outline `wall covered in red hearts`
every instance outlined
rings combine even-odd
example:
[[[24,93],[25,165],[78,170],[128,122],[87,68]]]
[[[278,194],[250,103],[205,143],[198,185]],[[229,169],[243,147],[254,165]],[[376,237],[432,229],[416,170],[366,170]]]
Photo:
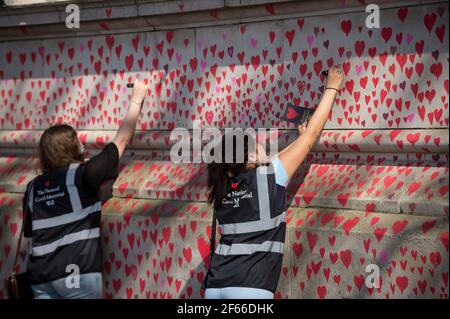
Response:
[[[125,85],[137,77],[148,81],[151,93],[146,99],[133,143],[121,161],[120,174],[113,187],[113,196],[103,207],[102,226],[105,298],[193,298],[202,296],[200,285],[208,265],[211,208],[206,204],[206,172],[203,164],[172,164],[169,159],[169,131],[177,127],[191,128],[194,120],[200,120],[203,127],[229,127],[280,128],[280,148],[295,137],[295,128],[279,120],[288,102],[316,108],[323,91],[321,71],[341,62],[345,75],[344,86],[336,101],[321,137],[289,186],[287,216],[288,229],[282,272],[276,298],[448,298],[449,267],[448,260],[449,139],[448,4],[443,2],[382,9],[380,29],[369,29],[364,24],[366,13],[332,14],[224,25],[215,25],[173,30],[0,42],[0,297],[5,298],[4,279],[10,274],[21,223],[21,200],[26,184],[36,173],[37,161],[33,149],[43,129],[54,123],[67,122],[78,129],[80,138],[91,155],[111,140],[127,108],[130,90]],[[380,288],[368,288],[365,282],[369,263],[380,267]],[[25,267],[27,248],[25,243],[21,251],[21,267]]]

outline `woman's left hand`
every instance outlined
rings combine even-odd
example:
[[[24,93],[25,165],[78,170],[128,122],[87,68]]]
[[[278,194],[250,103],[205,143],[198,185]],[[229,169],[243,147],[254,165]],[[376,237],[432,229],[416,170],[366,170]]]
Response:
[[[305,122],[300,125],[298,125],[298,129],[299,135],[301,135],[305,133],[307,128],[308,122],[309,124],[309,118],[308,121]]]

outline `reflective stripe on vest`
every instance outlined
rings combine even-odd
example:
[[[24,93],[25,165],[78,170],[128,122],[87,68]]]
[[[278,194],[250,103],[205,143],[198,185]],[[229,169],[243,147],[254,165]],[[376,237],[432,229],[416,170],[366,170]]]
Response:
[[[59,226],[67,224],[84,219],[91,214],[101,211],[101,202],[99,201],[83,209],[75,181],[76,171],[80,164],[76,163],[70,165],[66,173],[66,186],[72,208],[72,211],[64,214],[53,217],[42,219],[37,219],[32,221],[32,231]],[[40,256],[54,252],[57,249],[62,246],[71,244],[78,241],[91,239],[100,237],[100,229],[97,227],[67,234],[56,240],[48,244],[33,246],[32,251],[32,256]],[[33,204],[33,195],[31,194],[29,203],[32,208]]]
[[[32,248],[32,252],[33,256],[41,256],[55,251],[59,247],[66,245],[71,244],[77,241],[91,239],[100,237],[100,228],[91,228],[93,229],[88,229],[73,233],[68,234],[57,240],[45,245],[36,246]]]
[[[238,234],[270,230],[279,226],[285,220],[286,214],[285,212],[271,219],[270,202],[268,184],[268,174],[267,170],[270,169],[266,166],[259,166],[256,174],[257,182],[257,188],[259,207],[260,215],[260,219],[256,221],[236,223],[220,224],[221,234],[225,235],[234,234]]]
[[[216,254],[221,255],[247,255],[252,254],[256,252],[269,252],[278,253],[282,254],[284,249],[284,243],[280,242],[272,241],[266,241],[259,244],[239,244],[235,243],[231,245],[219,244],[218,245],[215,251]]]

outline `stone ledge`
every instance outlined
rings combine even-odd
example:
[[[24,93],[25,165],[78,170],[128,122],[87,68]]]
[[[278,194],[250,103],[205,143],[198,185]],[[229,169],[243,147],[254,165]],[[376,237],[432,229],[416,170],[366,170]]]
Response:
[[[304,208],[296,207],[287,209],[287,215],[286,219],[287,227],[300,231],[306,230],[316,232],[324,231],[333,232],[337,235],[346,236],[361,234],[373,234],[376,228],[383,230],[379,238],[400,236],[398,234],[411,235],[411,231],[418,230],[412,234],[415,238],[436,240],[443,232],[448,231],[448,216],[416,216],[397,214],[387,214],[376,212],[369,212],[341,209],[332,209],[317,207]],[[184,222],[192,220],[211,222],[212,210],[210,204],[190,201],[174,201],[143,199],[128,199],[113,197],[102,206],[102,218],[116,217],[129,225],[144,217],[152,216],[153,224],[158,224],[158,220],[172,218]],[[0,215],[8,214],[6,224],[14,222],[15,216],[21,215],[22,195],[13,193],[0,193]],[[395,222],[402,222],[407,221],[400,227],[394,226]]]
[[[237,23],[264,20],[284,17],[284,18],[360,11],[364,8],[358,0],[349,0],[344,4],[334,1],[295,1],[291,0],[279,1],[249,0],[245,1],[201,0],[192,5],[188,2],[179,1],[137,2],[136,1],[117,1],[114,5],[97,2],[80,4],[81,22],[82,28],[73,30],[65,28],[65,6],[61,5],[28,7],[15,9],[7,9],[0,17],[0,38],[9,39],[35,37],[90,34],[106,33],[128,30],[161,30],[218,24]],[[421,4],[420,0],[412,0],[405,3],[400,1],[386,0],[375,0],[370,3],[376,3],[385,8],[400,6],[399,4],[411,6]],[[431,0],[430,3],[444,2],[437,0]]]
[[[382,129],[350,130],[330,130],[324,129],[318,142],[313,146],[312,151],[319,152],[350,152],[373,153],[412,153],[449,154],[449,129],[396,129],[392,130]],[[168,149],[178,140],[170,141],[171,131],[164,131],[150,130],[148,131],[136,131],[133,142],[129,145],[129,149],[137,150]],[[36,148],[42,130],[33,131],[21,130],[0,130],[0,148]],[[99,149],[114,139],[116,132],[111,130],[91,131],[78,130],[79,137],[86,148]],[[278,135],[279,149],[282,149],[297,137],[297,131],[280,129]],[[268,147],[275,136],[267,135],[266,139]],[[192,139],[192,130],[188,130],[189,134]]]
[[[379,161],[375,158],[370,161],[360,155],[358,160],[351,158],[336,159],[332,157],[324,158],[310,154],[290,183],[287,190],[287,202],[292,207],[327,207],[333,209],[348,209],[362,211],[390,213],[398,213],[427,216],[448,216],[448,200],[449,196],[448,179],[448,162],[435,167],[432,163],[419,163],[413,160],[394,161],[385,159]],[[202,164],[175,164],[146,155],[147,157],[136,158],[127,156],[121,163],[119,176],[113,186],[113,195],[122,198],[206,202],[206,171]],[[0,159],[0,191],[22,193],[28,181],[35,176],[34,167],[38,164],[34,158],[6,157]]]

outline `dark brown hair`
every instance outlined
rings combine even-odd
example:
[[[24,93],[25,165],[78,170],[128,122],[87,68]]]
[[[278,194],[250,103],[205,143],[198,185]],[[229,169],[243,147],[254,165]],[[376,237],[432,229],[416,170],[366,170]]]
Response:
[[[40,139],[39,144],[38,151],[40,162],[40,169],[44,174],[49,172],[54,169],[67,167],[71,164],[77,162],[84,162],[84,156],[81,150],[81,146],[75,129],[66,124],[57,124],[45,130]]]
[[[213,153],[217,151],[220,153],[221,162],[218,163],[213,161],[208,164],[208,187],[209,193],[208,198],[208,202],[214,206],[215,208],[221,205],[227,186],[231,182],[233,177],[243,172],[247,169],[248,158],[248,154],[255,150],[255,141],[252,136],[244,132],[239,133],[230,133],[223,136],[219,145],[213,149]],[[232,147],[233,145],[232,154],[232,161],[226,161],[226,157],[225,142],[228,137],[232,137]],[[237,147],[243,147],[244,162],[239,161],[237,157]],[[243,145],[237,145],[238,134],[243,134]]]

